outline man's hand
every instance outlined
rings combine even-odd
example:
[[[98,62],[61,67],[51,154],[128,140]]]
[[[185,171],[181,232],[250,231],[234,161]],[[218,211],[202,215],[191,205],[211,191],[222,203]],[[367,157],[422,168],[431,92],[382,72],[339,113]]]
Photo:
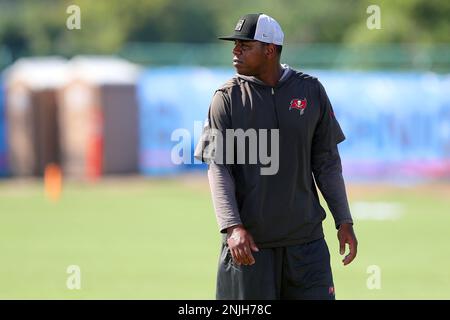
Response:
[[[348,265],[353,261],[356,256],[357,252],[357,247],[358,243],[354,232],[352,224],[348,223],[344,223],[339,226],[339,228],[337,236],[339,241],[340,247],[340,253],[341,255],[345,254],[346,244],[349,244],[350,251],[348,255],[342,260],[344,265]]]
[[[255,244],[253,238],[249,232],[241,225],[237,225],[231,227],[227,229],[227,242],[234,261],[237,265],[252,265],[256,262],[252,254],[252,251],[258,252],[259,250]]]

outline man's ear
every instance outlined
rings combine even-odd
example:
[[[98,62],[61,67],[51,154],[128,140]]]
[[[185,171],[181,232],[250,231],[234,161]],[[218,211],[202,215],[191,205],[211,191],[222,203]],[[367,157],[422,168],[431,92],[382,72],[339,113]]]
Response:
[[[276,57],[276,49],[274,44],[266,44],[265,47],[266,47],[265,49],[266,55],[270,58],[274,57],[275,55]]]

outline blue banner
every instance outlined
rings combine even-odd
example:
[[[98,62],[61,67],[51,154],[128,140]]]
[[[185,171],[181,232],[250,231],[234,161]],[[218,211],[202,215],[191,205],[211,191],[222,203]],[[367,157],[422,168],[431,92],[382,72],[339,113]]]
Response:
[[[344,163],[344,171],[348,176],[389,177],[440,177],[450,175],[450,77],[424,73],[362,72],[321,72],[313,73],[318,76],[325,87],[335,110],[336,116],[347,138],[339,147]]]
[[[140,124],[140,172],[147,175],[166,175],[197,168],[205,168],[204,165],[194,164],[193,153],[195,144],[198,140],[202,124],[206,118],[209,105],[214,92],[218,87],[233,75],[232,71],[228,69],[217,69],[177,67],[165,67],[161,68],[150,69],[143,74],[138,83],[138,96]],[[185,161],[183,165],[178,165],[173,158],[178,156],[172,153],[176,144],[188,142],[188,155],[178,155],[188,157],[190,161]],[[185,133],[184,142],[175,132]],[[194,127],[196,123],[200,128],[195,132]]]
[[[347,138],[339,147],[344,165],[344,174],[348,177],[367,177],[371,178],[390,177],[437,177],[450,176],[450,76],[437,75],[432,73],[392,72],[355,72],[308,70],[307,73],[319,78],[328,93],[337,118]],[[199,129],[194,127],[196,122],[203,123],[214,91],[234,74],[233,69],[212,69],[189,67],[166,67],[146,70],[138,84],[138,97],[140,112],[140,167],[143,174],[154,175],[176,173],[203,166],[193,163],[193,149],[199,138]],[[184,155],[175,148],[182,136],[184,140],[190,139],[189,155]],[[173,158],[191,159],[180,166]]]

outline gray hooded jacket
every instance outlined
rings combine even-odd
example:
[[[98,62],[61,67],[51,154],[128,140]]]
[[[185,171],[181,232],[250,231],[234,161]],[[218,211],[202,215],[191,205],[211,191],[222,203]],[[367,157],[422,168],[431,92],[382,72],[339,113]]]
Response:
[[[320,204],[316,184],[322,193],[333,215],[337,227],[343,223],[353,223],[348,204],[337,145],[345,139],[324,88],[317,79],[285,66],[284,74],[274,88],[253,77],[236,75],[214,93],[202,137],[195,151],[196,158],[209,163],[208,173],[215,211],[220,231],[224,233],[228,227],[241,223],[250,232],[259,248],[274,247],[306,243],[323,237],[322,222],[325,218],[325,211]],[[237,143],[238,138],[229,134],[240,129],[248,134],[241,144]],[[257,144],[257,161],[251,160],[252,145]],[[256,131],[256,141],[251,139],[250,130]],[[227,148],[230,140],[234,142],[231,148]],[[266,163],[270,153],[271,163]],[[261,151],[267,149],[266,156]]]

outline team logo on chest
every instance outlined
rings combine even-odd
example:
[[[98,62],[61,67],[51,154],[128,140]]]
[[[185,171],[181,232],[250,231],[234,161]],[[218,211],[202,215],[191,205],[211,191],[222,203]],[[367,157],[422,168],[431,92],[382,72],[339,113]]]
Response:
[[[289,110],[295,109],[300,110],[300,115],[304,115],[303,114],[307,106],[307,100],[306,98],[298,99],[300,98],[295,98],[291,100]]]

